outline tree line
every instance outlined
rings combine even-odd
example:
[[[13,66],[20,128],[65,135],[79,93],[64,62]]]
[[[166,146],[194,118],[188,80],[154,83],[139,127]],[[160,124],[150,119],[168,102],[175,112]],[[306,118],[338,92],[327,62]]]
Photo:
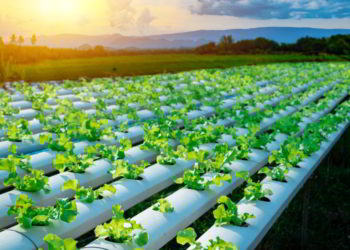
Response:
[[[24,38],[20,35],[12,34],[9,39],[8,43],[4,44],[4,39],[0,37],[0,67],[5,68],[10,66],[3,67],[4,65],[13,64],[26,64],[35,63],[47,60],[54,60],[80,58],[105,57],[109,56],[130,55],[168,54],[220,54],[224,55],[229,54],[271,54],[298,53],[314,55],[321,54],[332,54],[350,56],[350,35],[338,35],[327,38],[319,38],[305,37],[300,39],[295,43],[288,44],[284,43],[278,43],[272,40],[260,37],[252,40],[245,40],[235,41],[233,37],[229,35],[222,36],[218,43],[213,42],[194,48],[166,49],[141,49],[133,50],[123,49],[115,50],[99,46],[92,47],[88,49],[58,48],[50,48],[46,46],[37,46],[38,39],[35,33],[30,39],[31,46],[24,45]]]
[[[25,41],[24,37],[21,35],[17,36],[16,34],[12,34],[9,39],[9,44],[16,45],[22,45]],[[30,39],[31,44],[34,46],[37,42],[38,40],[36,35],[34,33]],[[5,44],[3,37],[0,36],[0,46],[4,46]]]
[[[252,40],[246,40],[234,41],[233,37],[229,35],[221,36],[219,43],[212,42],[195,48],[195,51],[200,54],[254,54],[295,53],[310,54],[308,55],[327,54],[341,55],[350,56],[350,35],[335,35],[328,38],[320,38],[304,37],[299,39],[294,43],[286,44],[288,43],[278,43],[272,40],[260,37]]]

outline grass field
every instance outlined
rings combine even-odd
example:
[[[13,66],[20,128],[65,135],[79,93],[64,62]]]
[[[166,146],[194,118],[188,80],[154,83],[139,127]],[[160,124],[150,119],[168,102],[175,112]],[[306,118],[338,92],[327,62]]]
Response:
[[[52,80],[75,79],[82,77],[91,78],[95,77],[118,76],[147,75],[151,74],[183,71],[196,69],[213,68],[223,68],[235,66],[260,64],[278,62],[322,61],[338,61],[343,59],[339,57],[327,55],[311,56],[294,54],[286,55],[209,55],[184,54],[165,54],[161,55],[145,55],[105,57],[82,59],[56,60],[48,61],[36,64],[18,65],[14,67],[14,72],[19,72],[24,81],[43,81]]]

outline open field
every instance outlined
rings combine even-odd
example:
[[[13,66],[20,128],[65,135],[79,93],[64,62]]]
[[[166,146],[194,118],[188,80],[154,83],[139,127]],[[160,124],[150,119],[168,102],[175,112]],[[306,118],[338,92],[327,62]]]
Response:
[[[97,77],[145,75],[161,73],[187,71],[196,69],[217,68],[226,68],[234,66],[262,64],[277,62],[291,62],[314,61],[338,61],[343,60],[340,56],[330,55],[311,56],[294,54],[274,55],[207,55],[185,54],[160,54],[158,55],[148,55],[120,56],[91,58],[48,61],[36,64],[32,64],[18,65],[14,67],[14,71],[21,72],[21,76],[27,81],[43,81],[52,80],[75,79],[82,77],[92,78]]]
[[[89,81],[69,81],[62,83],[13,84],[0,92],[0,242],[0,249],[24,249],[34,250],[40,247],[47,249],[48,244],[63,244],[62,238],[82,249],[130,250],[140,247],[146,250],[188,249],[189,245],[205,250],[225,245],[227,249],[282,249],[308,248],[341,249],[347,245],[348,219],[347,171],[350,116],[350,63],[283,63],[215,70],[198,70],[173,74],[161,74],[142,77],[93,79]],[[340,226],[338,230],[328,231],[324,220],[331,226]],[[331,243],[321,243],[313,237],[329,239]]]

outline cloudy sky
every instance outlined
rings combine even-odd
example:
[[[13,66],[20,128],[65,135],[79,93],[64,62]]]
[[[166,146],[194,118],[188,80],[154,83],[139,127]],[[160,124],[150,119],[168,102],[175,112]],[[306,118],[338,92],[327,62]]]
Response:
[[[221,29],[272,26],[314,27],[325,28],[350,28],[350,0],[0,0],[0,35],[7,36],[13,33],[28,35],[33,33],[40,34],[59,34],[63,33],[94,34],[102,34],[121,33],[127,35],[142,35],[168,33],[201,29]]]

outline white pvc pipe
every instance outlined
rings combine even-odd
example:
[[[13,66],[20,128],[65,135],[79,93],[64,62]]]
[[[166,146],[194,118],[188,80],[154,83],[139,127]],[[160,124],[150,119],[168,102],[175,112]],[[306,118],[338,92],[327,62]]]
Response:
[[[336,132],[330,135],[327,142],[322,142],[320,150],[316,152],[298,164],[302,168],[291,168],[286,176],[287,183],[274,181],[269,178],[265,178],[262,182],[265,188],[271,189],[273,194],[268,196],[270,202],[257,201],[253,203],[245,201],[240,201],[237,206],[240,214],[245,213],[253,214],[256,217],[248,220],[249,226],[247,227],[239,227],[231,225],[221,226],[222,227],[213,226],[196,241],[200,242],[204,247],[208,245],[210,239],[214,239],[218,236],[225,241],[234,243],[242,250],[253,249],[257,246],[293,198],[302,187],[310,176],[346,130],[349,124],[348,122],[345,124],[341,124]]]
[[[37,169],[43,169],[49,171],[52,161],[56,156],[59,152],[48,149],[44,151],[46,152],[41,152],[32,156],[32,168]],[[141,127],[136,127],[127,134],[122,133],[118,133],[121,138],[128,137],[136,142],[140,142],[143,137],[143,131]],[[26,151],[34,150],[35,152],[38,148],[43,149],[47,145],[41,145],[37,143],[36,144],[32,143],[15,143],[19,148],[19,153],[29,153]],[[213,108],[209,107],[204,107],[206,111],[195,110],[188,113],[188,119],[192,120],[201,116],[209,116],[214,112]],[[73,151],[76,153],[80,153],[80,154],[84,152],[85,147],[93,145],[100,142],[79,142],[74,144],[77,148]],[[8,149],[13,142],[6,141],[4,142],[0,142],[0,152],[7,152],[7,156],[9,154]],[[155,116],[150,112],[146,112],[140,111],[139,114],[141,120],[145,120],[150,119]],[[5,171],[0,171],[0,180],[3,180],[0,183],[0,188],[4,187],[3,186],[3,181],[9,174]],[[118,141],[111,139],[102,141],[108,145],[117,145]],[[38,134],[33,136],[37,139],[41,135]],[[22,171],[19,171],[19,175],[26,173]],[[124,118],[126,121],[127,119],[125,116]],[[183,123],[179,123],[180,126]]]
[[[48,145],[46,144],[42,145],[38,143],[28,143],[20,142],[22,143],[6,141],[2,141],[1,143],[0,141],[0,157],[5,157],[11,153],[8,150],[9,146],[15,144],[19,149],[17,153],[22,153],[24,154],[34,152],[43,149]],[[200,116],[206,116],[206,117],[210,116],[214,114],[214,108],[210,107],[203,106],[201,109],[204,111],[193,111],[189,112],[189,116],[199,117]],[[155,116],[154,115],[151,111],[146,110],[142,110],[137,112],[139,117],[140,117],[141,121],[150,119]],[[116,125],[125,121],[132,121],[128,119],[126,115],[123,116],[119,116],[114,122],[110,122],[110,126]],[[37,140],[40,134],[35,134],[37,135],[32,136]],[[225,105],[222,105],[221,108],[227,108],[231,106]],[[235,102],[232,102],[231,105],[232,106]],[[248,97],[253,99],[253,96]]]
[[[229,143],[229,145],[233,145],[231,144],[234,143],[234,141],[231,136],[224,136],[223,140]],[[35,194],[32,198],[38,202],[41,203],[42,199],[39,198],[43,195],[42,194],[38,197],[36,198]],[[135,159],[140,157],[135,157],[135,155],[132,155],[131,159]],[[98,169],[99,172],[103,172],[101,167],[101,165]],[[214,145],[212,144],[209,145],[209,149],[214,147]],[[247,133],[247,131],[246,130],[242,130],[241,129],[242,133]],[[7,198],[13,197],[14,193],[12,196],[10,194]],[[206,148],[206,146],[204,145],[201,147]],[[84,180],[82,180],[79,182],[84,182]],[[58,183],[55,181],[53,181],[53,183]],[[57,185],[58,187],[62,185]],[[55,189],[58,190],[58,188]],[[171,184],[170,182],[169,185]],[[52,200],[51,203],[53,202]]]
[[[51,151],[52,150],[47,150],[44,152],[42,152],[33,156],[32,163],[33,169],[37,169],[37,166],[40,166],[40,169],[43,169],[45,172],[50,170],[50,168],[48,168],[52,165],[50,164],[56,155],[56,153]],[[265,131],[265,129],[276,121],[279,117],[278,116],[273,119],[266,120],[268,119],[264,119],[265,122],[261,124],[261,131]],[[77,143],[75,152],[77,153],[81,153],[85,150],[84,149],[85,146],[92,145],[96,144],[94,143],[85,142],[83,148],[78,148],[82,144]],[[105,142],[108,145],[112,145],[118,143],[113,140],[109,140]],[[281,115],[286,115],[296,111],[292,108],[287,108],[288,113],[283,114]],[[3,173],[0,172],[2,177],[1,180],[3,180],[7,177],[7,173],[3,171]],[[138,134],[138,135],[137,139],[141,137],[142,131],[141,132],[139,127],[137,130]],[[128,133],[127,137],[132,140],[136,138],[132,136],[130,138]],[[20,171],[19,170],[20,174],[24,175],[25,173],[24,171]],[[221,124],[226,126],[231,125],[228,123],[226,124]],[[37,162],[40,164],[33,164],[34,162],[35,163]],[[324,92],[317,94],[320,95]],[[190,117],[189,117],[189,119],[194,119]],[[124,137],[123,133],[121,136]],[[197,117],[196,115],[193,117]]]
[[[194,190],[190,190],[185,188],[178,191],[171,195],[167,199],[175,209],[175,213],[170,213],[165,217],[161,216],[150,208],[144,211],[138,215],[132,218],[134,220],[145,228],[149,235],[149,241],[146,246],[142,246],[145,250],[158,249],[175,236],[177,231],[187,226],[199,217],[215,204],[216,200],[220,195],[224,195],[232,191],[232,189],[225,192],[223,187],[228,186],[234,186],[233,188],[237,187],[240,183],[236,182],[236,178],[233,178],[232,184],[226,183],[221,187],[211,187],[210,192],[202,192]],[[99,239],[88,245],[88,248],[96,249],[97,246],[107,249],[128,249],[128,246],[108,242],[102,239]],[[260,162],[263,164],[258,167],[253,169],[253,171],[246,166],[242,169],[234,169],[237,171],[244,170],[248,170],[251,174],[255,172],[267,162],[268,155],[263,155],[261,150],[253,150],[256,156],[252,159],[255,163]],[[303,132],[302,130],[296,135],[298,136]],[[216,189],[221,190],[221,192],[215,192]],[[151,221],[146,218],[152,218],[152,221]],[[214,199],[210,196],[214,194]],[[185,201],[182,197],[186,197]],[[244,180],[240,179],[241,182]]]
[[[37,120],[36,119],[30,120],[38,114],[38,111],[32,109],[28,109],[26,110],[21,110],[19,114],[15,114],[13,117],[18,119],[21,118],[29,120],[29,126],[34,134],[42,131],[43,127],[43,125]],[[94,102],[90,103],[80,101],[73,104],[80,109],[85,109],[87,114],[91,115],[95,114],[97,110],[93,109],[92,108],[92,104],[93,106]],[[107,108],[107,113],[111,113],[113,109],[118,109],[119,107],[120,106],[112,105],[112,103],[115,103],[114,99],[111,100],[114,100],[107,103],[111,106]],[[129,106],[133,108],[140,109],[140,105],[135,103],[136,104],[129,104]],[[49,115],[54,111],[52,110],[46,110],[44,111],[45,115]],[[0,137],[4,135],[6,131],[7,130],[0,130]],[[163,96],[159,98],[163,101],[167,100],[167,96]],[[198,101],[194,100],[195,104],[199,106],[202,104]],[[53,106],[54,109],[57,106]]]
[[[101,200],[96,201],[91,204],[85,204],[77,201],[77,205],[79,213],[76,220],[70,224],[66,223],[54,221],[53,233],[57,233],[59,235],[75,235],[69,237],[76,237],[83,233],[81,232],[86,232],[87,228],[92,228],[111,217],[111,209],[114,204],[122,199],[125,199],[125,205],[129,204],[130,207],[143,200],[153,194],[161,190],[167,186],[171,185],[173,174],[179,176],[184,170],[193,166],[194,161],[187,161],[179,159],[176,165],[172,166],[165,166],[157,164],[145,169],[145,173],[140,176],[144,179],[140,181],[123,179],[112,184],[118,188],[117,193]],[[45,244],[42,239],[47,233],[47,227],[34,227],[28,230],[24,230],[18,225],[10,229],[14,233],[20,232],[30,239],[34,239],[33,242],[38,246],[42,246]],[[224,140],[232,146],[235,142],[231,136],[227,136]],[[203,148],[214,148],[215,144],[209,144],[207,145],[202,145]],[[86,219],[88,215],[92,219],[87,222]],[[163,177],[164,172],[169,173]],[[33,232],[33,237],[31,234],[29,231]],[[44,236],[42,238],[39,234]],[[98,171],[102,171],[100,168]],[[17,242],[13,244],[19,244]]]
[[[209,191],[200,191],[184,188],[182,188],[166,198],[171,203],[174,208],[174,212],[165,214],[155,211],[150,207],[134,217],[132,219],[143,226],[149,235],[149,241],[143,248],[146,250],[155,250],[160,248],[175,236],[176,232],[190,224],[197,219],[214,205],[218,197],[229,193],[238,186],[243,183],[243,179],[235,177],[235,172],[244,170],[250,172],[251,174],[257,171],[261,167],[267,163],[268,153],[263,151],[254,150],[253,154],[249,154],[251,159],[251,155],[258,161],[248,160],[249,161],[238,160],[226,166],[232,170],[232,183],[225,182],[219,187],[211,185]],[[107,241],[102,239],[98,239],[87,246],[86,249],[96,249],[100,247],[107,249],[128,249],[121,245]],[[211,173],[208,173],[203,176],[206,179],[215,176]]]

